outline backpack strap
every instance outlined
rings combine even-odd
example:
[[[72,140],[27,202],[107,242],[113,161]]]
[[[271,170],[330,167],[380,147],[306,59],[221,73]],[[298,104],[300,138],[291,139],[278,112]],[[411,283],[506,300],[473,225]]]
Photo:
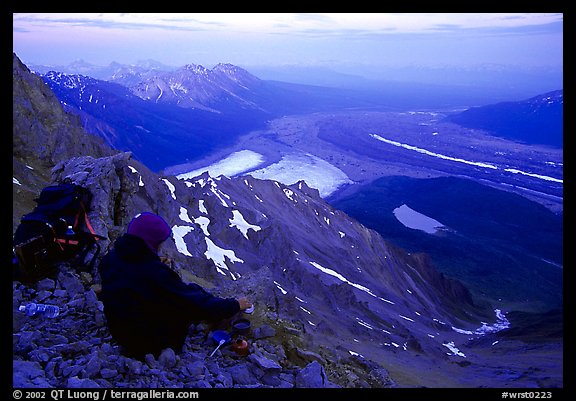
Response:
[[[60,244],[73,245],[78,245],[79,243],[79,241],[66,238],[56,238],[55,241],[61,246]]]
[[[86,226],[95,239],[97,241],[103,237],[95,233],[95,231],[92,226],[89,219],[88,214],[85,209],[84,204],[80,201],[80,206],[81,210],[84,215],[84,219]]]

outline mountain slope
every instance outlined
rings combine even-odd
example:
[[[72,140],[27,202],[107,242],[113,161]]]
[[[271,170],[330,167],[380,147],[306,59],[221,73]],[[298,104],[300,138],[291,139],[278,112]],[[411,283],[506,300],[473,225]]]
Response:
[[[27,67],[13,54],[13,115],[14,119],[13,130],[13,155],[24,159],[30,155],[34,155],[51,164],[81,154],[105,155],[111,153],[110,149],[106,149],[101,139],[96,136],[85,134],[76,116],[64,112],[59,101],[51,90],[46,87],[40,78],[30,73]]]
[[[397,176],[381,178],[361,188],[354,194],[333,202],[334,206],[344,211],[397,245],[414,252],[425,252],[432,256],[438,269],[452,277],[459,277],[479,298],[499,299],[521,309],[545,311],[561,307],[563,300],[562,294],[563,258],[563,216],[555,214],[544,207],[521,196],[458,177],[441,177],[430,179],[419,179]],[[423,215],[436,220],[445,227],[441,230],[433,233],[406,224],[401,218],[401,208],[411,210],[412,214],[404,218],[422,222]]]
[[[262,113],[247,113],[243,115],[233,115],[214,113],[204,110],[186,109],[170,104],[152,102],[143,100],[136,96],[127,88],[121,85],[78,75],[68,75],[51,71],[42,76],[44,80],[68,110],[80,116],[87,131],[103,137],[107,143],[116,149],[133,152],[134,156],[153,170],[159,170],[174,161],[195,159],[221,146],[230,145],[237,136],[244,132],[258,127],[262,120]]]
[[[56,163],[74,156],[89,154],[99,157],[111,154],[115,152],[105,145],[100,137],[87,134],[83,129],[78,117],[64,111],[57,97],[43,82],[41,78],[31,73],[15,54],[13,54],[13,134],[12,139],[13,155],[12,159],[13,171],[13,229],[15,230],[21,216],[29,211],[34,205],[32,200],[50,180],[50,170]]]
[[[558,90],[535,96],[524,101],[514,102],[505,102],[473,108],[460,113],[449,116],[447,120],[466,127],[486,130],[498,136],[530,144],[542,144],[562,148],[563,144],[563,90]]]
[[[98,275],[93,272],[80,274],[63,265],[55,276],[31,286],[13,282],[13,348],[17,377],[29,376],[26,384],[71,387],[83,385],[172,386],[189,382],[210,369],[215,378],[202,382],[203,387],[243,386],[272,387],[305,385],[311,381],[297,381],[303,370],[316,369],[320,388],[329,386],[328,380],[344,387],[422,386],[439,387],[530,386],[544,375],[554,385],[562,382],[557,373],[557,353],[549,357],[555,364],[546,371],[530,372],[528,364],[509,367],[519,375],[502,377],[496,373],[511,362],[502,361],[498,352],[511,348],[507,342],[491,343],[493,336],[509,326],[506,311],[473,301],[464,285],[437,272],[426,255],[411,255],[385,241],[380,235],[327,204],[315,190],[301,182],[288,186],[271,180],[258,180],[251,177],[213,178],[206,174],[184,180],[156,174],[126,153],[102,157],[87,155],[62,160],[51,170],[51,182],[68,180],[86,187],[94,194],[89,215],[95,231],[107,239],[100,241],[103,254],[124,231],[132,216],[147,209],[163,216],[173,229],[165,248],[172,267],[188,282],[197,282],[224,296],[247,295],[257,306],[250,318],[255,329],[250,358],[206,360],[212,344],[195,326],[183,356],[145,362],[151,371],[132,359],[121,357],[107,330],[97,298]],[[55,320],[29,319],[16,311],[19,304],[30,300],[58,304],[65,312]],[[249,370],[254,376],[246,379],[237,373]],[[57,130],[47,130],[46,136],[62,134]],[[153,377],[152,381],[142,381],[142,373]],[[16,129],[13,135],[34,135]],[[266,329],[265,341],[255,336]],[[491,346],[470,342],[485,339]],[[32,110],[31,121],[42,115]],[[31,153],[29,157],[41,160],[40,154]]]

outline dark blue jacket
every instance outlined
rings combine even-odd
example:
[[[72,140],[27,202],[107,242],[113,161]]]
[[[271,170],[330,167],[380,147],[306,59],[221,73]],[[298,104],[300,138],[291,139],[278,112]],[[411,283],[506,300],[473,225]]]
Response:
[[[125,354],[140,358],[147,353],[158,354],[162,349],[170,347],[179,353],[187,335],[190,324],[202,321],[216,321],[231,317],[241,310],[238,301],[232,298],[226,299],[214,296],[195,283],[185,284],[176,273],[160,261],[159,257],[149,249],[141,238],[126,233],[116,241],[113,248],[102,260],[99,267],[102,283],[100,299],[103,303],[109,329],[113,337],[124,349]]]

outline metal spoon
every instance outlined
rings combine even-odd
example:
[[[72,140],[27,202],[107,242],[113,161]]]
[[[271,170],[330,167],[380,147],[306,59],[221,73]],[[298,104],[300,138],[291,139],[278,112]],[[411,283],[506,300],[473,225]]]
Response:
[[[226,340],[225,339],[221,339],[219,343],[215,350],[210,354],[210,357],[212,357],[217,350],[224,344],[226,343]]]

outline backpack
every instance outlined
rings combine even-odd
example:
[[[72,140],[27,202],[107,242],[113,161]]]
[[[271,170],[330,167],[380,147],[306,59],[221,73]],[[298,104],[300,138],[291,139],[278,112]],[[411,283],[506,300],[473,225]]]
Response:
[[[85,271],[90,271],[100,250],[97,240],[106,238],[95,234],[88,218],[87,209],[93,196],[88,189],[76,184],[64,183],[45,187],[35,201],[37,205],[32,212],[23,216],[19,225],[14,234],[13,279],[25,282],[34,282],[47,276],[55,270],[57,264],[61,262],[70,262]],[[97,248],[88,266],[82,266],[88,251]]]

